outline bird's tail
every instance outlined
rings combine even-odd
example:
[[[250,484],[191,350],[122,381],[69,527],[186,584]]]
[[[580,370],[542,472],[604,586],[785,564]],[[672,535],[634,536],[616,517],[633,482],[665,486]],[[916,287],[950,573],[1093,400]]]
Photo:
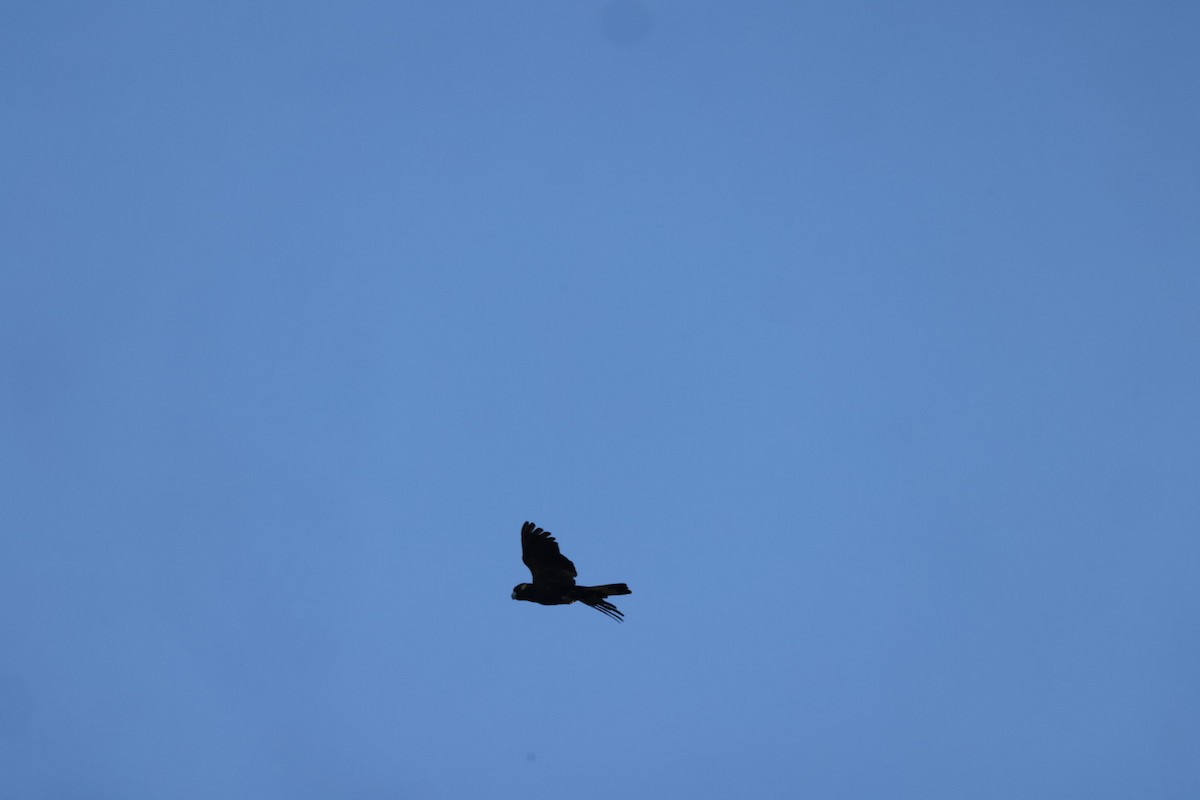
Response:
[[[589,587],[585,586],[575,586],[571,593],[575,599],[603,613],[619,622],[623,620],[623,613],[615,606],[604,599],[609,596],[631,594],[631,591],[625,583]]]
[[[617,583],[590,587],[581,587],[597,593],[602,597],[632,594],[627,584],[622,583]]]

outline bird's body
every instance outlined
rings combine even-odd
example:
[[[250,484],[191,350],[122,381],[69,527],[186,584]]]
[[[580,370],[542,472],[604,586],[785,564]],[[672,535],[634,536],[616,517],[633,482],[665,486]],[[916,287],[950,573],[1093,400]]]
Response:
[[[581,602],[621,622],[624,615],[615,606],[607,601],[606,597],[631,594],[631,590],[624,583],[595,586],[579,586],[574,582],[577,574],[574,564],[561,553],[554,536],[530,522],[525,522],[521,530],[522,550],[522,559],[531,572],[534,583],[522,583],[513,588],[512,598],[547,605],[560,605]]]

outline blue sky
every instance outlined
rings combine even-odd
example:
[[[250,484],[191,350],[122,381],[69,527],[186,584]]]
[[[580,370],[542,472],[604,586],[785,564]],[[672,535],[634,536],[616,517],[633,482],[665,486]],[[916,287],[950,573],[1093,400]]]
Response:
[[[641,798],[1191,798],[1200,794],[1200,424],[1200,9],[1191,3],[618,2],[6,3],[0,9],[0,487],[0,792],[22,798]],[[524,519],[554,531],[585,582],[629,582],[623,626],[585,608],[512,603]]]

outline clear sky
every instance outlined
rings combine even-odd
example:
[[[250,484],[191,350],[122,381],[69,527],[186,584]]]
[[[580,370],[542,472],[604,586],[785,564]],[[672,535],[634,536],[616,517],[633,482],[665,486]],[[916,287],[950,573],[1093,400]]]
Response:
[[[0,796],[25,799],[746,798],[1195,799],[1200,793],[1200,11],[1194,2],[357,2],[6,2],[0,17]],[[629,582],[622,626],[586,608],[517,604],[520,524],[528,518],[553,531],[587,583]]]

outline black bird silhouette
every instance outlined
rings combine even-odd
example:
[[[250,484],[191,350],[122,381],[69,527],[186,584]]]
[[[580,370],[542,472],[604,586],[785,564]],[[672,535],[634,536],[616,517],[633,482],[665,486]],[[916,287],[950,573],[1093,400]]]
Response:
[[[573,563],[562,554],[554,537],[547,531],[527,521],[521,529],[522,559],[531,572],[533,583],[520,583],[513,589],[512,598],[547,605],[569,604],[578,601],[595,609],[620,622],[623,618],[623,613],[605,599],[610,596],[631,594],[631,590],[623,583],[595,586],[578,586],[575,582],[577,572]]]

